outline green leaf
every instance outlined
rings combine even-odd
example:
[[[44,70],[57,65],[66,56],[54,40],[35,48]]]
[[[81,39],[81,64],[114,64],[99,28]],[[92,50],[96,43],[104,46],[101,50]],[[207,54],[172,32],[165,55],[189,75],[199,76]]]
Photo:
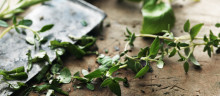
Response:
[[[42,81],[42,79],[46,76],[44,75],[48,72],[49,68],[49,65],[45,65],[39,73],[35,76],[34,80],[38,83],[41,81]]]
[[[94,85],[90,83],[87,83],[86,87],[90,90],[94,91],[92,90],[94,90]]]
[[[0,20],[0,26],[3,27],[8,27],[8,26],[7,22],[6,22],[2,20]]]
[[[176,43],[172,42],[168,43],[168,46],[176,47]]]
[[[63,68],[60,72],[60,74],[58,78],[59,78],[61,83],[70,83],[71,79],[71,74],[69,69],[65,67],[66,68]]]
[[[218,29],[220,27],[220,23],[216,23],[215,25]]]
[[[17,90],[24,86],[26,86],[26,84],[21,82],[17,82],[17,84],[15,85],[9,84],[9,86],[13,88],[15,90]]]
[[[5,76],[7,77],[4,76],[5,79],[10,80],[24,80],[28,78],[28,76],[26,72],[21,72],[11,75]]]
[[[34,38],[30,37],[26,37],[26,42],[31,45],[35,45],[35,41]]]
[[[78,72],[77,72],[72,76],[80,76],[79,70]]]
[[[117,77],[114,77],[113,80],[118,81],[125,81],[125,79]]]
[[[210,30],[210,32],[209,37],[211,41],[213,41],[217,39],[218,37],[213,34],[212,30]]]
[[[190,22],[191,21],[187,20],[184,25],[184,30],[185,32],[189,32],[190,30]]]
[[[190,63],[186,62],[184,64],[184,69],[186,73],[188,72],[189,68],[189,64]]]
[[[131,47],[135,46],[134,45],[133,42],[134,42],[136,38],[135,33],[132,33],[127,27],[126,30],[128,34],[129,35],[125,34],[125,36],[128,38],[124,40],[126,41],[130,41],[128,42]]]
[[[32,60],[32,63],[38,63],[36,62],[47,61],[50,65],[51,63],[47,54],[46,51],[42,50],[40,50],[34,57]]]
[[[180,58],[178,61],[185,61],[186,57],[184,57],[179,51],[178,54]]]
[[[138,78],[144,75],[148,72],[149,68],[149,67],[150,66],[146,65],[136,74],[135,78]]]
[[[206,43],[207,42],[209,41],[206,35],[205,34],[203,39]]]
[[[142,66],[139,61],[136,61],[132,59],[128,59],[128,61],[126,63],[128,68],[129,68],[134,72],[136,73],[140,71],[138,70],[141,70]]]
[[[193,40],[197,35],[204,24],[202,23],[200,24],[198,24],[192,27],[190,31],[191,40]]]
[[[176,53],[176,48],[173,48],[173,49],[169,55],[169,57],[173,57]]]
[[[105,87],[109,85],[112,81],[112,79],[110,78],[105,79],[102,83],[101,86],[101,87]]]
[[[162,32],[162,30],[167,30],[169,25],[171,29],[174,25],[175,21],[175,17],[172,9],[170,5],[171,4],[167,4],[163,2],[162,1],[158,3],[157,0],[145,0],[145,3],[141,11],[142,11],[142,14],[144,18],[143,17],[143,22],[141,32],[143,34],[157,34]]]
[[[62,66],[63,65],[57,64],[53,64],[51,68],[51,72],[54,74],[56,74],[61,70]]]
[[[117,96],[121,96],[121,91],[119,83],[117,81],[113,80],[108,86],[112,92],[116,94]]]
[[[119,66],[114,66],[110,68],[108,72],[109,72],[110,76],[114,73],[113,72],[117,71],[119,68]]]
[[[50,88],[50,85],[48,84],[42,84],[44,85],[34,86],[34,90],[38,92],[41,92],[46,90]]]
[[[72,44],[69,42],[60,42],[56,40],[52,40],[54,41],[50,41],[50,47],[53,49],[59,48],[63,48],[68,52],[66,53],[74,54],[74,56],[76,56],[78,58],[82,58],[82,56],[84,56],[86,54],[84,50],[80,49],[79,46],[77,46],[73,44]]]
[[[155,39],[151,45],[150,50],[149,56],[152,56],[150,57],[155,58],[160,48],[160,40],[158,36],[156,39],[155,37]]]
[[[46,84],[42,84],[44,85],[34,86],[34,90],[40,92],[44,91],[48,89],[52,89],[59,93],[65,95],[66,96],[70,95],[68,93],[62,90],[62,89],[52,85]]]
[[[66,96],[70,96],[68,95],[70,94],[64,91],[60,88],[52,85],[50,85],[50,89],[52,89],[61,94],[62,94]]]
[[[143,50],[141,47],[141,51],[138,53],[138,58],[144,57],[148,54],[149,50],[149,47],[145,47]]]
[[[87,83],[89,80],[86,78],[78,76],[74,76],[73,78],[78,80],[83,83]]]
[[[178,45],[176,46],[183,47],[188,47],[190,45],[186,43],[178,43]]]
[[[165,63],[161,60],[158,60],[157,63],[157,67],[159,68],[163,68],[164,64]]]
[[[19,29],[18,30],[17,26],[14,26],[17,33],[21,33]]]
[[[53,28],[54,24],[49,24],[44,26],[41,28],[42,29],[37,32],[44,32],[49,30]]]
[[[12,20],[14,25],[18,24],[17,23],[17,21],[15,15]]]
[[[195,58],[193,54],[191,54],[189,58],[192,63],[197,66],[200,66],[200,64]]]
[[[18,25],[20,25],[31,26],[32,25],[32,21],[28,19],[24,19],[20,21],[19,21]]]
[[[102,76],[103,74],[104,73],[100,70],[98,69],[92,72],[87,75],[83,76],[86,78],[90,79],[94,78],[98,78]]]
[[[69,35],[70,38],[77,41],[77,45],[81,46],[83,50],[89,50],[89,48],[95,44],[96,40],[97,39],[91,36],[82,36],[81,38],[77,38],[76,40],[76,37]]]
[[[26,54],[28,57],[28,62],[27,71],[30,71],[32,68],[32,61],[31,50],[28,50],[28,53]]]
[[[20,66],[22,67],[18,67],[10,71],[2,71],[7,74],[12,74],[16,73],[25,72],[25,70],[24,66]]]

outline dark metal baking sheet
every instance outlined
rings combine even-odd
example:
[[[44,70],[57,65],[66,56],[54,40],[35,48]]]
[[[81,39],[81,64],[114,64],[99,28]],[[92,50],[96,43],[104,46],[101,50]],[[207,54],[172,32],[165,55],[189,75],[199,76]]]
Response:
[[[54,24],[53,28],[47,32],[40,34],[43,36],[47,36],[49,35],[53,37],[50,40],[58,39],[62,41],[66,41],[74,43],[73,41],[68,38],[68,35],[72,35],[77,37],[81,37],[89,32],[102,22],[106,16],[106,14],[102,11],[90,4],[89,4],[82,0],[52,0],[36,8],[29,14],[24,18],[29,19],[33,21],[31,28],[35,30],[38,30],[43,26],[47,24]],[[28,52],[28,48],[32,50],[32,56],[37,53],[41,49],[35,49],[32,45],[28,45],[25,40],[26,36],[33,36],[32,32],[28,31],[27,29],[26,34],[27,35],[21,34],[19,34],[13,30],[8,33],[1,39],[0,40],[0,69],[10,70],[20,66],[27,66],[27,58],[26,53]],[[32,69],[28,74],[28,79],[26,80],[20,81],[22,82],[26,82],[28,81],[34,76],[38,73],[45,64],[34,64]],[[8,89],[8,85],[6,83],[2,82],[0,84],[0,96],[6,96],[12,94],[13,90]],[[55,58],[55,52],[50,50],[48,46],[49,46],[49,42],[46,42],[48,43],[42,45],[42,49],[47,51],[48,56],[49,54],[50,60],[56,59]],[[82,21],[86,21],[88,25],[84,27],[81,23]],[[14,84],[17,82],[15,81],[9,81],[10,83]],[[2,78],[0,75],[0,79]]]

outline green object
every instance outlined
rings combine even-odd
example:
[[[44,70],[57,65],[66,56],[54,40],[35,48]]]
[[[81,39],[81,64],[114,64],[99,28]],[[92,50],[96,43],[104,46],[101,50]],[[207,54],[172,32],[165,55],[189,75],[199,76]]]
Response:
[[[44,32],[49,30],[53,28],[54,24],[49,24],[44,26],[41,28],[42,29],[38,31],[40,32]]]
[[[216,23],[215,26],[218,28],[220,28],[220,23]]]
[[[19,21],[18,25],[20,25],[31,26],[33,22],[32,21],[28,19],[26,21],[25,19],[20,21]]]
[[[185,32],[189,32],[190,30],[190,22],[191,21],[187,20],[184,25],[184,30]]]
[[[87,83],[86,87],[90,90],[94,91],[92,90],[94,90],[94,85],[90,83]]]
[[[150,49],[149,57],[150,55],[152,58],[156,58],[155,57],[157,54],[160,48],[159,44],[160,46],[160,40],[158,36],[152,43]]]
[[[8,26],[7,22],[6,22],[2,20],[0,20],[0,26],[3,27],[8,27]]]
[[[71,79],[71,74],[69,69],[65,67],[65,68],[62,69],[58,78],[59,78],[61,83],[70,83]]]
[[[93,78],[98,78],[102,76],[103,74],[103,72],[99,69],[96,70],[92,72],[87,75],[83,76],[86,78],[92,79]]]
[[[144,5],[142,9],[143,21],[141,33],[144,34],[157,34],[162,32],[162,30],[167,30],[169,25],[171,29],[174,25],[175,21],[175,17],[172,9],[170,5],[163,2],[162,1],[158,3],[157,0],[147,0]]]
[[[190,63],[186,62],[184,64],[184,69],[186,73],[188,72],[189,68],[189,64]]]
[[[191,40],[193,40],[197,35],[200,31],[200,30],[204,24],[202,23],[200,24],[198,24],[192,27],[190,31]]]
[[[135,78],[138,78],[144,75],[148,72],[149,68],[149,67],[150,66],[146,65],[136,74]]]
[[[121,96],[121,91],[120,86],[118,82],[114,80],[112,80],[112,82],[108,85],[110,90],[118,96]]]

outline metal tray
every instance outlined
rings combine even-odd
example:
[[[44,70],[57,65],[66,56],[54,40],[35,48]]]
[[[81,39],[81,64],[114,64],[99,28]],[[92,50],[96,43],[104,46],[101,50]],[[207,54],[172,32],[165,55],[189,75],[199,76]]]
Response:
[[[39,30],[42,27],[47,24],[54,24],[53,28],[47,32],[40,34],[43,36],[51,36],[51,37],[48,41],[56,39],[63,41],[65,41],[75,43],[75,42],[68,38],[68,35],[72,35],[78,37],[85,35],[89,32],[96,27],[105,19],[106,15],[105,13],[94,6],[82,0],[51,0],[38,7],[37,7],[29,14],[24,18],[29,19],[33,21],[31,28],[35,30]],[[26,34],[27,35],[21,34],[19,34],[13,30],[8,33],[1,39],[0,40],[0,69],[10,70],[21,66],[27,66],[27,58],[26,53],[28,52],[28,48],[32,50],[32,56],[37,53],[41,49],[35,49],[32,45],[28,45],[25,40],[26,36],[33,36],[32,32],[28,31],[27,29]],[[45,64],[34,64],[31,71],[28,72],[28,79],[19,82],[27,82],[39,72]],[[13,90],[9,89],[7,84],[5,82],[1,82],[0,85],[0,96],[5,96],[9,95],[13,93]],[[48,47],[50,42],[46,43],[42,45],[42,50],[45,50],[50,58],[50,60],[54,60],[56,55],[54,51],[51,51],[49,47]],[[82,21],[86,21],[88,25],[84,27],[81,23]],[[9,81],[10,83],[14,84],[18,81]],[[2,76],[0,76],[0,79],[2,79]]]

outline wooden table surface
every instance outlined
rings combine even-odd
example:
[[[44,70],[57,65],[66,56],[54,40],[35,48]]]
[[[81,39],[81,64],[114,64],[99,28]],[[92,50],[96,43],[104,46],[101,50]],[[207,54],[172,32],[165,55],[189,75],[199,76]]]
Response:
[[[129,88],[124,87],[122,83],[120,83],[122,92],[122,96],[165,96],[163,95],[172,96],[220,96],[220,55],[214,54],[210,59],[207,54],[208,53],[203,53],[203,46],[196,47],[196,48],[194,53],[195,57],[202,66],[202,70],[197,70],[191,65],[188,74],[185,74],[183,67],[183,63],[177,62],[178,58],[177,55],[171,58],[165,58],[165,65],[163,69],[157,69],[156,64],[152,64],[152,66],[154,71],[152,73],[148,73],[141,79],[134,79],[135,74],[132,71],[123,69],[119,70],[120,74],[116,76],[123,77],[127,77],[130,84]],[[108,56],[113,56],[123,51],[125,43],[123,33],[127,30],[125,30],[127,26],[132,32],[136,32],[138,34],[141,28],[142,20],[141,9],[140,4],[136,4],[127,2],[118,3],[117,0],[86,0],[99,8],[105,11],[108,16],[104,23],[104,31],[98,35],[96,44],[97,44],[99,52],[105,54],[104,52],[105,48],[109,50]],[[176,17],[176,21],[175,26],[171,31],[177,36],[185,35],[187,33],[183,33],[183,25],[187,19],[190,19],[192,25],[199,23],[203,23],[205,24],[199,36],[209,33],[209,30],[212,29],[214,34],[218,34],[220,30],[214,26],[218,22],[220,22],[220,0],[202,0],[199,2],[193,2],[193,0],[175,0],[172,4]],[[80,60],[73,59],[73,57],[66,58],[64,61],[65,63],[64,65],[69,68],[72,74],[83,69],[91,68],[92,71],[96,69],[98,66],[95,55],[86,56]],[[76,90],[72,87],[72,83],[68,84],[63,84],[62,89],[66,91],[70,90],[69,96],[115,96],[108,88],[100,88],[99,85],[95,87],[95,91],[91,91],[86,88]],[[134,55],[138,53],[139,49],[150,45],[152,39],[137,38],[135,42],[135,46],[133,50],[129,55]],[[39,96],[35,93],[31,93],[30,96]],[[119,51],[116,51],[114,47],[119,47]],[[105,26],[109,24],[111,26]]]

